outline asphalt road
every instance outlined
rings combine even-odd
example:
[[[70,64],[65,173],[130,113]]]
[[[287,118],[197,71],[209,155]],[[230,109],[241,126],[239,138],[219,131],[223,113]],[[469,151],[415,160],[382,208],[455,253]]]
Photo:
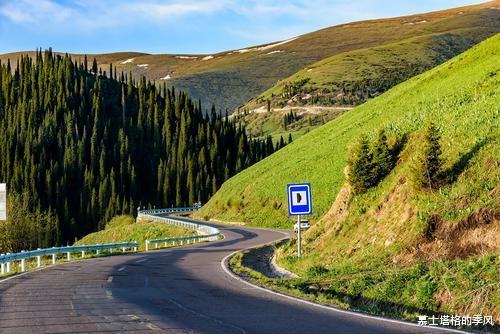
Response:
[[[248,285],[229,275],[221,265],[221,261],[234,251],[284,238],[282,232],[239,227],[220,227],[225,239],[217,242],[198,244],[146,253],[139,253],[67,263],[17,277],[0,283],[0,333],[143,333],[147,332],[170,333],[382,333],[436,333],[440,330],[406,325],[318,307],[276,295]]]

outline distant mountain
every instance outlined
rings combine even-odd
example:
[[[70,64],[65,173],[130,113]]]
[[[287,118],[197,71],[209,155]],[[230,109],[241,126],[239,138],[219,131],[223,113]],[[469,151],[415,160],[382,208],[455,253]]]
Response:
[[[317,62],[342,53],[369,48],[427,35],[449,33],[465,36],[463,40],[459,38],[452,47],[459,52],[500,30],[498,7],[500,0],[483,4],[403,17],[357,22],[335,26],[279,42],[209,55],[157,55],[129,52],[89,55],[90,61],[95,56],[102,69],[107,71],[111,62],[119,71],[130,72],[136,77],[144,75],[150,80],[166,83],[186,92],[195,99],[200,99],[207,108],[212,103],[222,109],[226,109],[231,113],[239,106],[270,88],[278,82]],[[0,55],[0,60],[15,60],[20,53]],[[445,60],[457,53],[448,51],[441,58]],[[82,55],[71,55],[78,58]]]

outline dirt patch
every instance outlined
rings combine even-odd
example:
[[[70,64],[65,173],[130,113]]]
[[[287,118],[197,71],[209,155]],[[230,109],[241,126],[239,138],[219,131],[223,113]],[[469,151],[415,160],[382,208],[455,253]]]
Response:
[[[445,222],[439,216],[434,216],[430,218],[428,228],[417,246],[400,256],[400,259],[405,261],[418,260],[427,262],[438,260],[444,260],[463,259],[472,256],[480,256],[488,254],[500,252],[500,212],[492,209],[480,208],[467,217],[456,223]]]
[[[242,264],[245,267],[249,268],[262,274],[270,278],[290,278],[296,276],[291,273],[283,269],[278,267],[273,259],[276,249],[283,245],[283,244],[289,240],[284,240],[272,245],[267,245],[262,247],[249,249],[243,253]]]

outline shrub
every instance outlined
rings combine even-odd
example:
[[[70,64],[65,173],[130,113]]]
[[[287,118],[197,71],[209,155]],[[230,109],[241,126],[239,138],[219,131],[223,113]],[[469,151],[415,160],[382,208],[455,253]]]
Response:
[[[357,143],[353,148],[348,159],[348,165],[349,169],[348,174],[348,180],[352,187],[355,193],[361,193],[367,190],[373,184],[372,175],[372,156],[370,150],[368,139],[365,135],[362,135]]]
[[[443,163],[441,157],[442,152],[440,142],[440,136],[438,128],[436,127],[434,123],[430,122],[425,131],[423,141],[421,148],[416,157],[413,161],[413,165],[411,171],[411,178],[416,188],[422,188],[435,189],[438,187],[441,176],[442,166]]]
[[[385,131],[382,129],[378,131],[376,141],[370,145],[366,136],[362,135],[351,151],[348,160],[348,180],[352,187],[355,193],[363,193],[368,189],[378,184],[394,167],[397,157],[398,150],[389,148],[388,141]]]

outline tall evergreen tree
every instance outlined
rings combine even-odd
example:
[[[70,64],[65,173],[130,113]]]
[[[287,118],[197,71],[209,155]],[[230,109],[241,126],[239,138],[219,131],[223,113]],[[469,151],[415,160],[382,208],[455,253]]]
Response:
[[[26,194],[29,211],[46,215],[51,222],[43,237],[33,239],[62,244],[93,231],[104,228],[106,222],[115,214],[133,214],[138,206],[155,206],[190,205],[197,201],[206,202],[227,178],[272,153],[274,149],[270,137],[264,141],[248,139],[243,127],[219,116],[213,105],[210,117],[204,116],[200,103],[193,103],[185,93],[157,86],[143,78],[135,82],[130,74],[117,81],[111,67],[109,77],[98,75],[99,68],[94,58],[90,72],[86,71],[86,60],[81,64],[72,61],[70,57],[57,55],[49,51],[36,53],[36,60],[23,56],[13,69],[9,62],[0,66],[0,180],[6,180],[12,194]],[[41,242],[29,246],[46,245]]]
[[[441,147],[439,130],[434,123],[429,122],[425,130],[421,147],[414,162],[412,170],[412,179],[416,187],[423,188],[434,189],[438,187],[441,176],[443,162],[441,158],[442,151]]]

